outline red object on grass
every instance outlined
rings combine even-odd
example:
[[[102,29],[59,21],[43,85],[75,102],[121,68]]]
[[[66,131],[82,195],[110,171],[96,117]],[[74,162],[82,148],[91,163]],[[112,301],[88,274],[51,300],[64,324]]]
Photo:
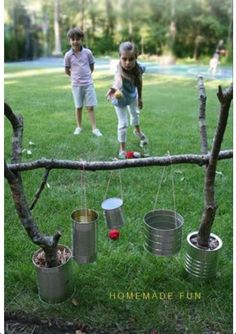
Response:
[[[134,158],[134,152],[132,151],[127,151],[126,153],[126,157],[127,159],[131,159]]]
[[[140,153],[139,152],[131,151],[127,151],[126,153],[126,157],[127,159],[138,158],[140,157]]]
[[[115,229],[111,229],[113,230],[110,230],[108,234],[110,239],[115,240],[119,238],[120,236],[120,232],[117,230]]]

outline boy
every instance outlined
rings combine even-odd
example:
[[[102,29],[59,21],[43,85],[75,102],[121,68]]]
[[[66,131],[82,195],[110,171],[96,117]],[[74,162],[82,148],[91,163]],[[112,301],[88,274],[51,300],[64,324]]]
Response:
[[[99,138],[102,134],[98,128],[96,128],[96,123],[94,111],[94,107],[97,103],[96,94],[93,84],[92,74],[94,67],[95,60],[91,50],[82,46],[82,42],[84,35],[83,31],[78,28],[73,28],[69,30],[67,36],[71,45],[71,49],[65,54],[64,61],[65,69],[65,73],[71,77],[72,91],[75,107],[76,118],[77,126],[74,132],[74,135],[80,135],[82,128],[82,110],[84,105],[86,106],[88,111],[92,127],[92,133]]]

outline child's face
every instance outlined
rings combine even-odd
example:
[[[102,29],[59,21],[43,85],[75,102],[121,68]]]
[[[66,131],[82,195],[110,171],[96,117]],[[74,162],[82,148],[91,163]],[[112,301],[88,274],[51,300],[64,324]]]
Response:
[[[80,46],[82,45],[82,38],[80,37],[73,37],[71,38],[70,39],[70,43],[71,47],[77,51],[78,50],[80,50]]]
[[[128,71],[132,70],[135,66],[136,61],[136,57],[133,51],[122,51],[120,54],[120,62],[122,67],[127,71]]]

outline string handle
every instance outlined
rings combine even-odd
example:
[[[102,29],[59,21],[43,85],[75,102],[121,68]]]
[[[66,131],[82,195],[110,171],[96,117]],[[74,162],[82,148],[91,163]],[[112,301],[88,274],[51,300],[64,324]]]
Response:
[[[169,151],[168,152],[168,157],[170,161],[171,179],[172,187],[172,192],[173,202],[174,210],[176,213],[176,205],[175,192],[175,188],[173,172],[172,163],[171,157]],[[154,203],[153,210],[155,210],[157,205],[157,201],[159,196],[159,193],[161,188],[165,173],[166,169],[166,166],[164,166],[160,181],[156,195]]]
[[[119,169],[118,171],[119,182],[120,194],[122,201],[124,196],[123,189],[121,176],[121,172]],[[111,180],[113,175],[114,175],[114,171],[111,171],[108,179],[106,190],[104,196],[104,201],[107,197],[108,189],[109,189]]]
[[[86,217],[87,219],[87,197],[86,186],[85,169],[84,162],[83,164],[83,168],[81,170],[81,176],[80,180],[81,184],[81,206],[83,210],[84,208]]]

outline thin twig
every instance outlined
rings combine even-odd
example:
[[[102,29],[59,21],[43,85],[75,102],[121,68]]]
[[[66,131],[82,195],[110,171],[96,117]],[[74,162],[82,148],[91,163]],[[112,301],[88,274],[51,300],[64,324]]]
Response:
[[[207,134],[206,127],[206,111],[205,113],[206,105],[206,100],[207,100],[204,83],[203,78],[204,77],[200,76],[198,78],[199,102],[200,100],[199,113],[199,129],[200,133],[201,149],[201,153],[203,154],[207,154],[208,150]]]
[[[34,197],[34,199],[31,205],[30,206],[30,210],[34,210],[33,209],[37,202],[47,182],[47,180],[49,175],[50,169],[46,169],[40,186],[36,193]]]

